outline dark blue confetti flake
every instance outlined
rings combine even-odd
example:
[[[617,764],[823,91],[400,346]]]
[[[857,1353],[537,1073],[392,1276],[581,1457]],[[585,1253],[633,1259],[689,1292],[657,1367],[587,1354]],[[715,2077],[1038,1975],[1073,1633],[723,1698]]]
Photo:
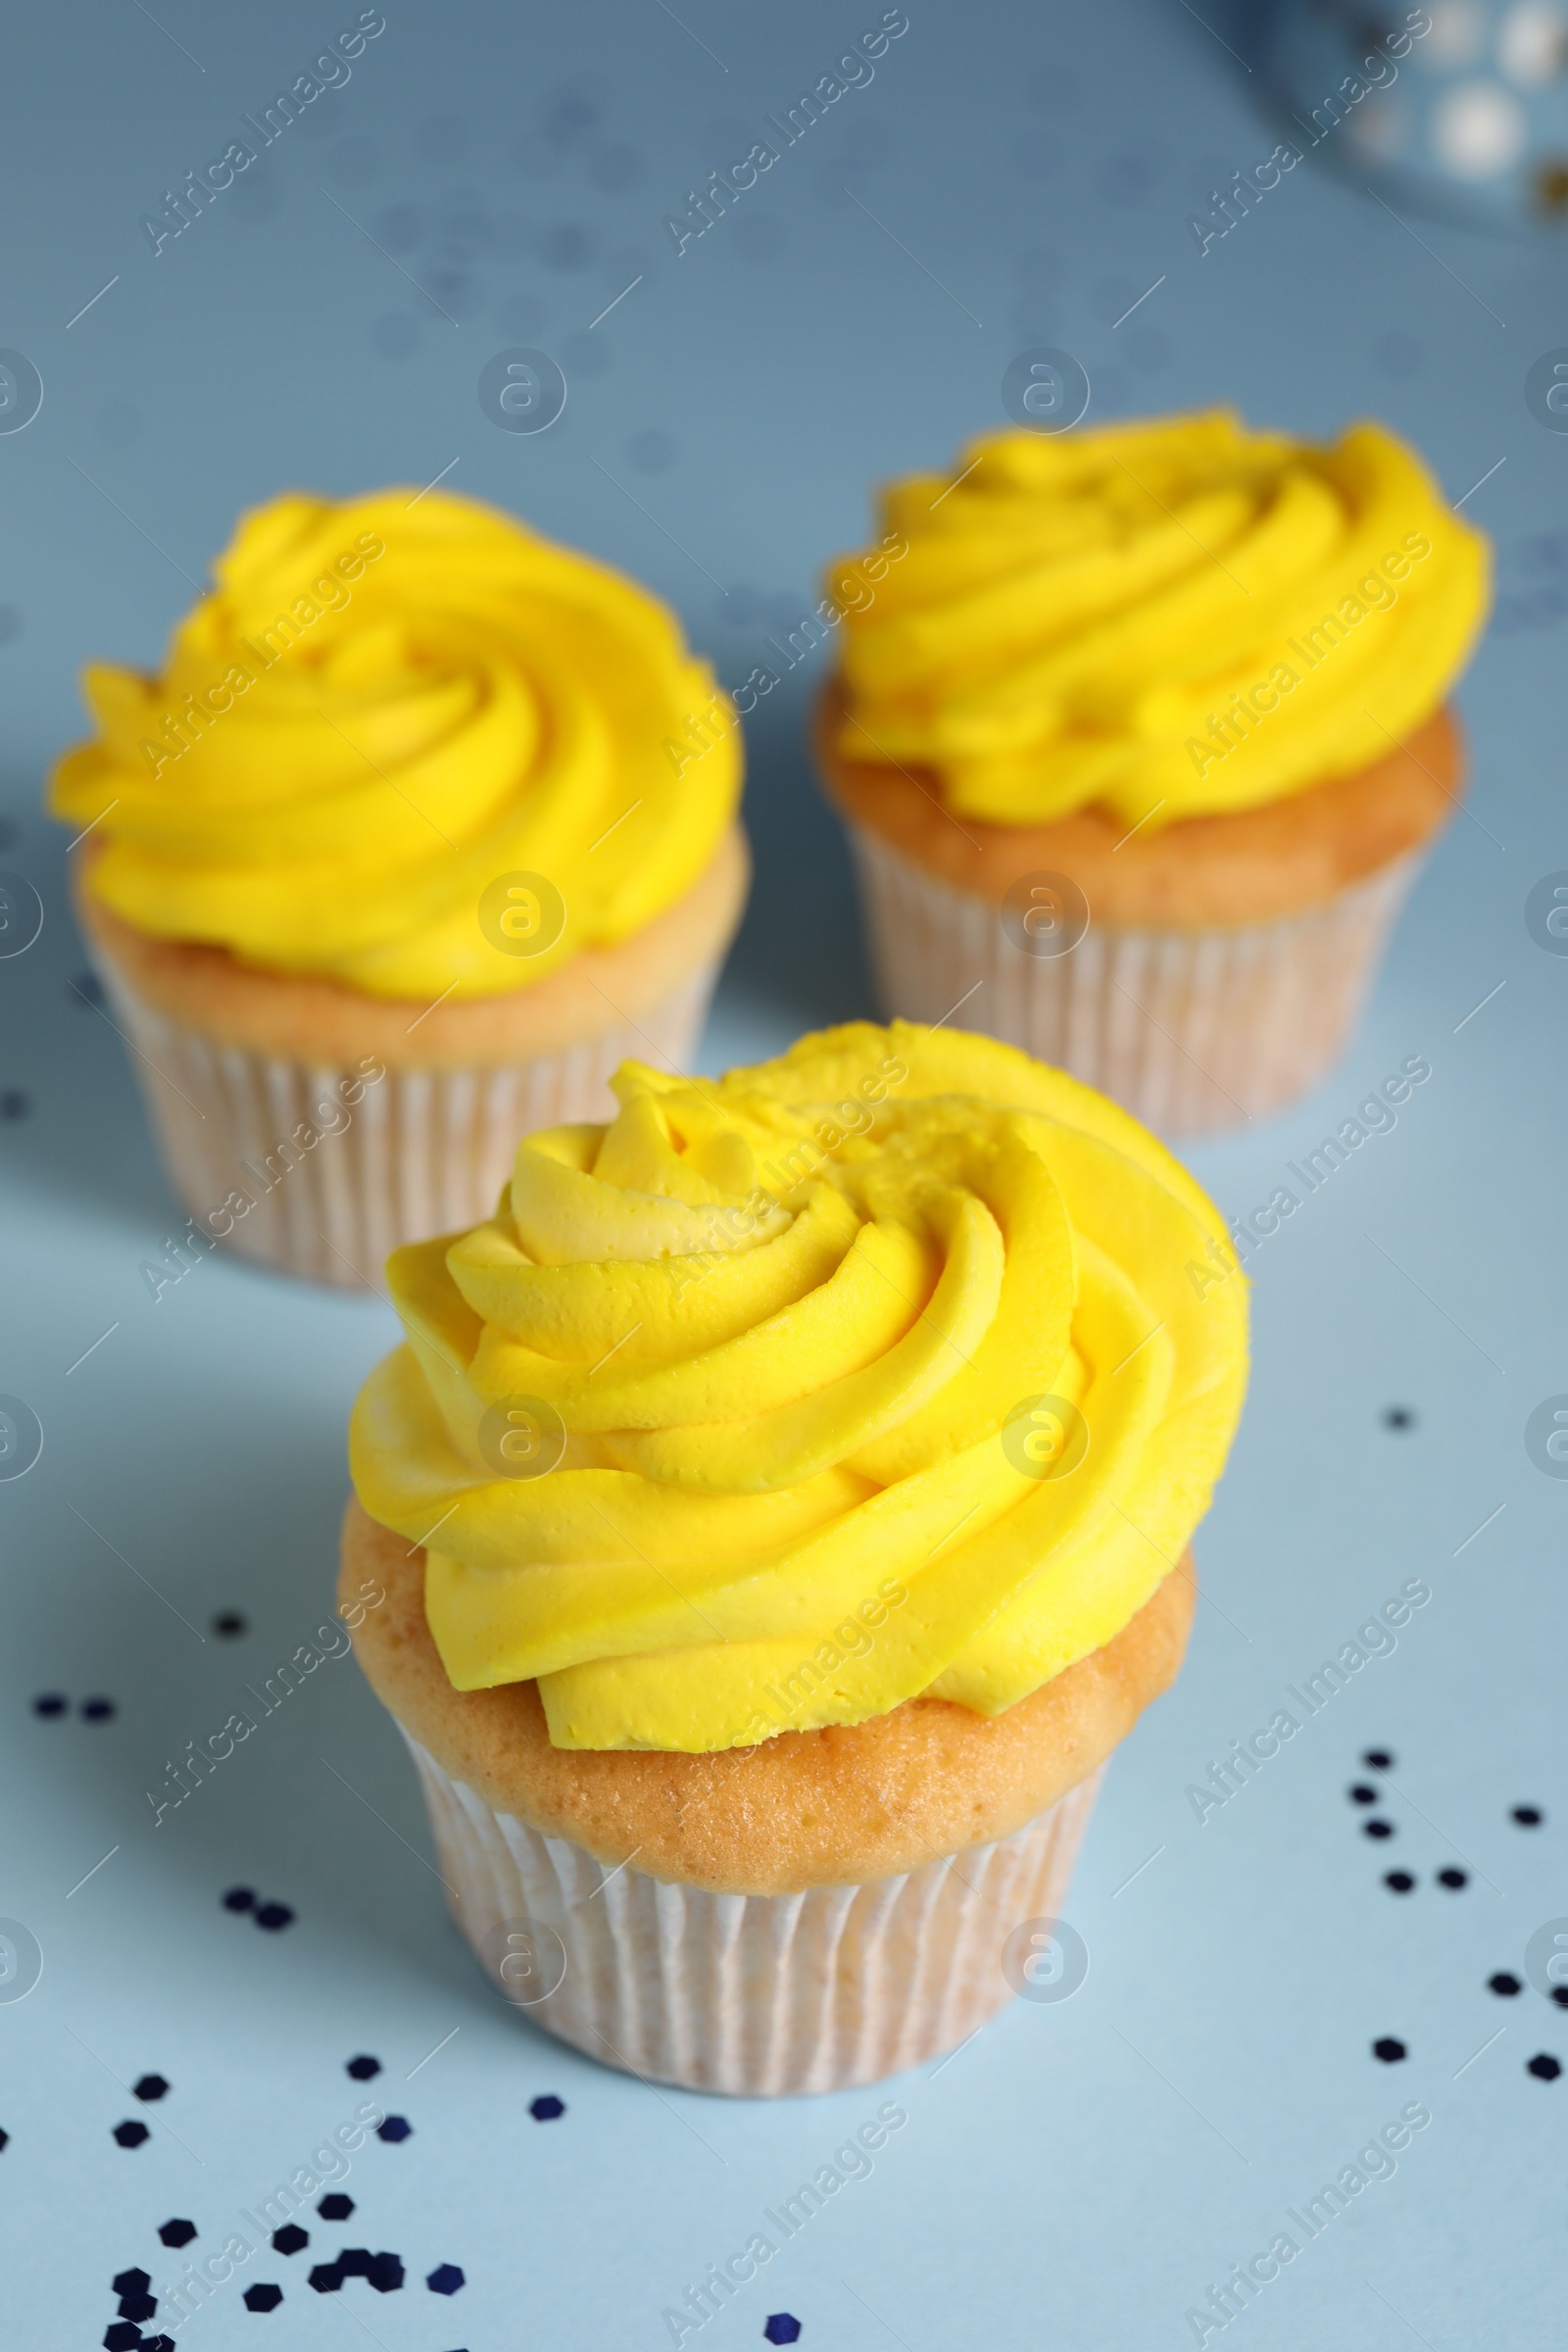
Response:
[[[1387,1839],[1395,1835],[1394,1825],[1380,1818],[1373,1818],[1362,1822],[1362,1832],[1364,1836],[1376,1839]]]
[[[1550,2053],[1539,2053],[1528,2062],[1526,2071],[1533,2077],[1542,2081],[1553,2081],[1562,2074],[1561,2062]]]
[[[297,2225],[289,2222],[272,2233],[270,2242],[273,2250],[285,2256],[292,2256],[309,2245],[309,2233]]]
[[[1512,1809],[1511,1818],[1519,1827],[1533,1828],[1541,1826],[1544,1818],[1541,1809],[1533,1805],[1526,1804],[1517,1806]]]
[[[534,2120],[542,2122],[559,2119],[565,2111],[564,2102],[556,2094],[543,2094],[530,2102],[529,2111]]]
[[[314,2266],[309,2275],[309,2285],[318,2293],[338,2292],[343,2284],[343,2273],[338,2265],[329,2263]]]
[[[139,2121],[127,2120],[116,2126],[112,2134],[118,2144],[126,2149],[137,2147],[150,2137],[149,2128]]]
[[[81,1703],[80,1712],[85,1721],[99,1722],[112,1719],[117,1712],[115,1702],[102,1695],[88,1698]]]
[[[133,2086],[135,2097],[144,2102],[156,2102],[166,2096],[171,2086],[167,2079],[156,2073],[149,2073],[140,2078]]]
[[[160,2227],[158,2234],[164,2245],[173,2248],[182,2248],[197,2236],[196,2226],[186,2218],[172,2218]]]
[[[344,2248],[337,2257],[336,2268],[343,2278],[357,2277],[368,2278],[370,2275],[372,2257],[368,2248]]]
[[[1497,1972],[1489,1979],[1489,1988],[1498,1997],[1516,1997],[1524,1988],[1519,1979],[1510,1972]]]
[[[242,1886],[236,1886],[227,1890],[221,1898],[223,1907],[232,1912],[239,1913],[254,1910],[257,1897],[252,1889]]]
[[[802,2332],[802,2325],[796,2317],[788,2313],[780,2313],[768,2316],[762,2331],[766,2340],[775,2345],[791,2344],[798,2340]]]
[[[0,2151],[2,2151],[9,2142],[10,2134],[4,2130],[0,2128]]]
[[[346,2062],[345,2070],[352,2079],[362,2082],[371,2080],[382,2071],[381,2061],[368,2054],[361,2054]]]
[[[136,2352],[136,2348],[145,2344],[141,2328],[132,2323],[118,2321],[110,2325],[102,2340],[107,2352]]]
[[[405,2281],[405,2269],[400,2257],[394,2252],[383,2250],[373,2256],[366,2275],[374,2290],[383,2294],[401,2289]]]
[[[280,1932],[293,1922],[295,1914],[292,1908],[279,1902],[270,1901],[256,1907],[255,1920],[258,1927],[270,1932]]]
[[[1363,1752],[1361,1761],[1370,1771],[1387,1772],[1393,1769],[1395,1761],[1392,1752],[1382,1748],[1373,1748]]]
[[[449,2297],[460,2291],[466,2282],[465,2273],[460,2267],[449,2263],[443,2263],[427,2276],[426,2284],[430,2291]]]
[[[1396,2037],[1384,2036],[1374,2041],[1372,2045],[1373,2054],[1381,2061],[1392,2064],[1404,2060],[1407,2054],[1406,2045]]]
[[[62,1717],[67,1711],[69,1702],[62,1693],[44,1693],[35,1697],[32,1703],[33,1714],[43,1718],[50,1719]]]
[[[262,2313],[273,2311],[283,2300],[282,2288],[272,2282],[256,2282],[244,2290],[243,2301],[249,2311]]]
[[[377,2136],[385,2142],[396,2143],[405,2140],[412,2135],[413,2128],[406,2119],[400,2115],[393,2114],[387,2116],[377,2128]]]
[[[143,2337],[141,2352],[178,2352],[174,2339],[166,2333],[161,2332],[157,2335]]]
[[[157,2308],[156,2298],[144,2291],[122,2293],[119,2305],[119,2315],[122,2319],[137,2322],[148,2320],[155,2316]]]
[[[113,2281],[113,2291],[120,2296],[123,2296],[148,2292],[151,2285],[150,2275],[143,2269],[135,2267],[123,2271],[116,2276]]]
[[[352,2215],[355,2209],[355,2201],[343,2192],[328,2192],[319,2201],[316,2210],[321,2218],[334,2222],[344,2221]]]
[[[1438,1882],[1446,1888],[1457,1891],[1468,1884],[1468,1874],[1460,1868],[1450,1866],[1440,1870],[1437,1874]]]
[[[1394,1892],[1403,1894],[1412,1891],[1416,1884],[1413,1874],[1400,1870],[1396,1870],[1385,1874],[1384,1884]]]
[[[248,1622],[242,1613],[232,1610],[226,1610],[216,1615],[213,1620],[213,1630],[220,1636],[226,1639],[238,1638],[248,1632]]]

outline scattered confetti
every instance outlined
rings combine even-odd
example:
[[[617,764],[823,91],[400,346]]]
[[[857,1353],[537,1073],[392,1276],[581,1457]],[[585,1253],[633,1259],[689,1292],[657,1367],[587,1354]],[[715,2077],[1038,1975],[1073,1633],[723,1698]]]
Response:
[[[1383,2036],[1372,2043],[1373,2054],[1381,2061],[1392,2064],[1404,2060],[1407,2054],[1406,2045],[1400,2040],[1392,2036]]]
[[[1511,1818],[1519,1826],[1529,1828],[1539,1827],[1543,1824],[1544,1816],[1540,1808],[1528,1803],[1512,1807]]]
[[[1400,1894],[1408,1893],[1414,1888],[1417,1883],[1414,1875],[1402,1870],[1396,1870],[1386,1873],[1384,1883],[1391,1890]]]
[[[792,2344],[798,2340],[802,2332],[802,2324],[793,2314],[779,2313],[768,2316],[762,2331],[766,2340],[775,2345]]]
[[[257,2282],[244,2289],[243,2300],[247,2308],[254,2312],[269,2312],[276,2308],[283,2299],[282,2289],[273,2282]]]
[[[352,2079],[362,2082],[370,2081],[382,2071],[381,2062],[372,2056],[361,2053],[346,2063],[345,2071]]]
[[[542,2094],[531,2101],[529,2111],[534,2120],[542,2122],[559,2119],[565,2111],[564,2102],[556,2094]]]
[[[412,2136],[413,2128],[402,2115],[390,2114],[376,2127],[377,2136],[389,2144],[401,2142]]]
[[[198,2235],[194,2223],[186,2219],[174,2217],[160,2227],[158,2234],[164,2245],[172,2248],[182,2248]]]
[[[1488,1980],[1490,1991],[1500,1997],[1515,1997],[1522,1991],[1523,1987],[1520,1980],[1510,1972],[1503,1971],[1494,1974]]]
[[[1456,1890],[1465,1886],[1468,1883],[1468,1872],[1454,1866],[1442,1868],[1436,1875],[1439,1883],[1448,1889]]]
[[[122,2122],[115,2127],[112,2135],[121,2147],[129,2149],[140,2145],[150,2137],[149,2127],[138,2121],[130,2120]]]
[[[167,2095],[171,2087],[168,2080],[156,2073],[150,2073],[141,2077],[133,2086],[134,2095],[143,2102],[157,2102]]]
[[[1394,1769],[1395,1759],[1391,1751],[1380,1748],[1373,1748],[1363,1752],[1361,1761],[1368,1769],[1379,1772],[1386,1772]]]
[[[272,2232],[270,2242],[273,2250],[285,2256],[291,2256],[305,2248],[310,2242],[309,2233],[297,2225],[290,2222]]]
[[[355,2210],[355,2201],[343,2192],[328,2192],[319,2201],[317,2208],[318,2214],[325,2220],[336,2222],[348,2219]]]
[[[458,2292],[466,2283],[465,2274],[460,2267],[449,2263],[442,2263],[426,2277],[426,2284],[430,2291],[449,2297]]]
[[[1538,2080],[1550,2081],[1557,2079],[1562,2071],[1561,2063],[1556,2057],[1548,2053],[1539,2053],[1528,2061],[1526,2071]]]

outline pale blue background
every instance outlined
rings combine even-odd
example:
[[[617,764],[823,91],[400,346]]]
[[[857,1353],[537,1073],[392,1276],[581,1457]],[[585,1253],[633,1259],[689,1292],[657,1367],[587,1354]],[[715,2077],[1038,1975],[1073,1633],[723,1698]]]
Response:
[[[938,2076],[897,2083],[909,2125],[701,2341],[754,2343],[769,2311],[796,2312],[807,2351],[1188,2343],[1182,2312],[1413,2097],[1434,2126],[1236,2325],[1254,2350],[1559,2343],[1568,2241],[1567,2088],[1525,2074],[1536,2049],[1568,2054],[1568,2014],[1484,1987],[1567,1902],[1562,1486],[1525,1456],[1527,1412],[1568,1383],[1562,1236],[1564,963],[1526,936],[1528,887],[1567,861],[1558,551],[1568,448],[1526,413],[1525,370],[1563,335],[1561,251],[1400,223],[1345,181],[1303,166],[1200,262],[1185,215],[1277,135],[1245,64],[1250,24],[1159,0],[910,8],[909,33],[719,227],[676,261],[660,223],[696,176],[736,156],[880,9],[681,1],[602,0],[565,12],[388,2],[388,29],[267,163],[154,261],[137,219],[358,12],[285,0],[262,12],[160,0],[158,24],[136,6],[13,12],[0,141],[1,332],[45,377],[42,415],[0,448],[4,805],[48,916],[37,947],[0,969],[0,1088],[25,1090],[33,1115],[0,1127],[7,1237],[0,1378],[45,1424],[40,1465],[0,1494],[5,1610],[0,1912],[28,1923],[47,1956],[39,1989],[0,2014],[0,2335],[26,2350],[99,2344],[120,2267],[173,2275],[153,2227],[187,2213],[206,2246],[365,2095],[340,2070],[362,2048],[416,2135],[355,2161],[356,2220],[303,2257],[248,2265],[288,2291],[270,2320],[226,2292],[179,2340],[407,2350],[659,2346],[662,2305],[746,2237],[887,2093],[758,2106],[658,2094],[549,2043],[497,2002],[444,1914],[411,1767],[351,1664],[327,1670],[156,1832],[142,1788],[321,1619],[333,1570],[348,1402],[393,1331],[388,1311],[211,1261],[154,1306],[136,1269],[175,1223],[119,1041],[67,988],[84,962],[65,905],[63,840],[36,812],[46,763],[81,724],[74,673],[89,655],[151,662],[240,507],[296,482],[337,495],[439,473],[635,570],[671,598],[730,684],[813,596],[816,566],[866,531],[868,486],[999,419],[1002,371],[1024,344],[1065,344],[1091,370],[1096,416],[1234,399],[1256,420],[1320,433],[1372,410],[1417,438],[1454,497],[1499,464],[1465,511],[1496,535],[1505,611],[1464,686],[1475,793],[1420,885],[1361,1038],[1310,1105],[1190,1156],[1227,1209],[1244,1209],[1403,1056],[1428,1055],[1432,1082],[1257,1257],[1255,1390],[1200,1550],[1208,1593],[1184,1677],[1115,1759],[1071,1898],[1092,1975],[1063,2007],[1016,2005]],[[805,670],[766,703],[750,740],[760,887],[702,1057],[711,1069],[869,1006],[846,860],[802,756]],[[1183,1789],[1411,1575],[1433,1604],[1240,1799],[1200,1829]],[[545,344],[571,378],[566,416],[539,440],[504,436],[477,407],[483,362],[514,342]],[[405,2292],[314,2297],[303,2274],[343,2239],[403,2253]],[[1396,1839],[1369,1844],[1344,1793],[1362,1746],[1396,1750]],[[218,1906],[237,1879],[299,1912],[279,1937]],[[35,1720],[34,1691],[114,1696],[113,1723]],[[325,188],[457,316],[451,325],[321,192]],[[141,2111],[120,2085],[153,2067],[175,2090]],[[445,2259],[470,2280],[451,2305],[420,2283]],[[154,2137],[127,2154],[109,2131],[139,2111]],[[1451,1895],[1430,1874],[1462,1855],[1476,1876]],[[224,1605],[251,1618],[242,1642],[208,1632]],[[1379,1884],[1394,1862],[1422,1878],[1404,1901]],[[539,2091],[567,2100],[560,2123],[529,2120]],[[1401,2067],[1370,2057],[1381,2034],[1408,2041]]]

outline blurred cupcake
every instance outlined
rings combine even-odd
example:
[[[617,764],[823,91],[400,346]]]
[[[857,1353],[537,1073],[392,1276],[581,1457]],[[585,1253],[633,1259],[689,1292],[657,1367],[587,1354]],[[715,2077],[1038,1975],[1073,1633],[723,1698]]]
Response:
[[[1246,1385],[1246,1289],[1216,1209],[1161,1146],[1102,1097],[989,1039],[894,1023],[808,1036],[780,1060],[691,1083],[629,1062],[614,1080],[618,1116],[525,1139],[497,1215],[472,1232],[399,1251],[387,1275],[409,1340],[370,1376],[353,1415],[343,1591],[385,1595],[358,1624],[359,1658],[415,1754],[455,1915],[502,1988],[553,2032],[609,2063],[710,2091],[820,2091],[899,2071],[960,2041],[1014,1991],[1051,1998],[1081,1982],[1082,1946],[1057,1917],[1104,1759],[1180,1666],[1195,1595],[1187,1545],[1225,1459]]]
[[[884,518],[905,551],[844,615],[843,660],[817,714],[819,763],[852,832],[886,1007],[919,1020],[963,1019],[1083,1076],[1167,1135],[1222,1126],[1273,1110],[1312,1086],[1345,1043],[1422,854],[1458,803],[1463,746],[1446,696],[1480,628],[1490,592],[1487,543],[1452,512],[1414,454],[1378,424],[1355,424],[1331,448],[1256,433],[1219,412],[1056,437],[1012,430],[975,443],[951,476],[912,477],[884,493]]]
[[[49,806],[81,833],[76,897],[80,918],[132,1051],[170,1172],[198,1231],[267,1263],[335,1283],[374,1283],[393,1246],[488,1215],[524,1129],[607,1112],[609,1076],[632,1050],[684,1066],[744,901],[749,861],[736,814],[741,769],[738,730],[668,609],[637,584],[480,505],[443,493],[392,490],[340,506],[292,494],[247,515],[215,569],[217,587],[176,629],[160,676],[94,666],[83,680],[97,734],[58,763]]]

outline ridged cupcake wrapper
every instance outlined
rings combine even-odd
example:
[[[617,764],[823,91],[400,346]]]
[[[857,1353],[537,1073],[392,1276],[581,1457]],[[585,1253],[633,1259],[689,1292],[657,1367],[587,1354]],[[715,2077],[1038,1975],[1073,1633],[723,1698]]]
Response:
[[[1098,1771],[1018,1833],[888,1880],[777,1896],[719,1894],[657,1880],[627,1865],[612,1873],[571,1841],[543,1837],[517,1818],[496,1813],[406,1735],[424,1788],[442,1874],[460,1926],[494,1978],[514,1938],[513,1997],[549,2032],[610,2066],[698,2091],[749,2096],[816,2093],[875,2082],[955,2048],[1012,1996],[1003,1951],[1014,1928],[1057,1916],[1102,1775]]]
[[[134,1052],[134,1065],[170,1180],[202,1231],[246,1257],[288,1273],[345,1287],[377,1287],[388,1252],[402,1244],[475,1225],[491,1216],[522,1137],[539,1127],[613,1115],[609,1080],[623,1058],[664,1055],[675,1067],[687,1068],[716,978],[717,960],[705,964],[655,1007],[572,1047],[504,1065],[384,1071],[370,1081],[359,1070],[266,1055],[213,1040],[149,1005],[100,951],[98,961],[118,1020]]]
[[[997,906],[935,878],[865,828],[851,825],[884,1009],[923,1023],[948,1019],[1004,1040],[1093,1085],[1165,1137],[1221,1129],[1271,1113],[1309,1090],[1338,1056],[1358,1015],[1393,925],[1423,860],[1411,854],[1306,912],[1236,929],[1154,929],[1104,925],[1093,920],[1075,949],[1053,957],[1029,954],[1009,936]]]

